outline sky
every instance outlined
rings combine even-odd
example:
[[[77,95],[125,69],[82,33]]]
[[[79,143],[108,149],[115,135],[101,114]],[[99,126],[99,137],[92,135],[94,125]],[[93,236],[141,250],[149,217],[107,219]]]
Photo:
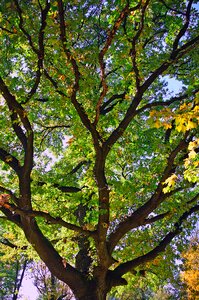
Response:
[[[35,286],[33,284],[32,279],[28,278],[28,276],[26,276],[23,280],[21,289],[20,290],[20,295],[22,296],[22,300],[36,300],[38,296],[37,290]]]

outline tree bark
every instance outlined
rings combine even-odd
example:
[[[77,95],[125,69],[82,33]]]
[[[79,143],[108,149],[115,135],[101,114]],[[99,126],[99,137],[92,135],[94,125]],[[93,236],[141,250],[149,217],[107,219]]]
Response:
[[[87,293],[84,295],[80,297],[75,298],[78,300],[106,300],[106,296],[107,294],[106,292],[91,290],[93,289],[88,289]]]

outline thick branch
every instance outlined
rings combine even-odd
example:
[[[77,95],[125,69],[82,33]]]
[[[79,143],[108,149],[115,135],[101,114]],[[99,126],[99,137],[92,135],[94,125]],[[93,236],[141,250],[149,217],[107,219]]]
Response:
[[[77,97],[76,97],[79,90],[79,82],[81,74],[80,74],[78,66],[76,61],[73,57],[70,51],[66,47],[66,40],[67,42],[66,35],[66,28],[64,16],[64,11],[63,4],[62,0],[58,0],[58,8],[60,24],[60,39],[62,43],[63,49],[69,62],[71,63],[73,69],[74,77],[74,83],[72,88],[72,92],[70,97],[73,104],[82,122],[92,135],[94,142],[95,146],[99,146],[99,141],[98,143],[99,138],[99,134],[93,125],[90,121],[87,114],[84,109],[82,105],[77,101]]]
[[[8,165],[19,175],[21,170],[20,162],[12,155],[6,151],[4,149],[0,148],[0,159]]]
[[[125,91],[124,93],[120,94],[116,94],[111,96],[110,99],[103,103],[100,108],[100,114],[104,115],[111,111],[118,102],[122,102],[124,100],[126,93]],[[114,103],[113,103],[115,99],[120,99]]]
[[[9,109],[11,113],[11,116],[10,116],[13,129],[14,129],[14,131],[22,144],[24,149],[27,149],[27,141],[26,136],[22,129],[20,125],[20,121],[18,117],[18,115],[9,103],[8,105]]]
[[[32,48],[33,50],[37,55],[38,59],[37,63],[37,67],[36,76],[34,84],[27,97],[24,103],[27,103],[32,97],[36,92],[39,85],[42,73],[41,69],[43,69],[44,50],[44,36],[45,30],[47,23],[46,21],[47,17],[50,7],[50,2],[46,1],[46,5],[44,9],[40,6],[41,10],[41,24],[38,37],[38,50],[37,50],[34,48]]]
[[[62,219],[63,218],[58,217],[54,217],[52,216],[48,213],[42,211],[26,210],[21,209],[16,206],[12,204],[8,203],[9,208],[11,212],[15,212],[14,213],[24,217],[41,217],[45,219],[48,223],[52,224],[56,224],[61,225],[61,226],[79,233],[82,233],[87,236],[93,236],[94,238],[95,232],[93,231],[86,230],[78,226],[67,222]]]
[[[76,193],[81,191],[82,189],[77,187],[69,186],[62,186],[58,184],[54,183],[55,184],[50,184],[54,187],[65,193]],[[42,186],[46,184],[46,182],[40,181],[35,183],[39,185],[37,186]]]
[[[186,93],[184,94],[176,97],[172,97],[170,100],[166,101],[160,101],[149,103],[145,105],[139,109],[136,110],[137,115],[138,114],[141,113],[146,110],[149,109],[154,108],[152,107],[163,106],[168,106],[174,103],[174,102],[178,102],[185,99],[190,96]],[[195,95],[198,91],[199,93],[199,89],[197,89],[192,92],[192,95]]]
[[[190,0],[188,3],[187,7],[186,16],[186,20],[183,26],[177,35],[174,41],[173,46],[173,51],[175,52],[177,50],[179,43],[180,40],[186,32],[186,31],[188,28],[190,22],[190,18],[191,8],[194,1],[195,0]]]
[[[26,37],[28,41],[30,46],[34,52],[38,54],[38,50],[35,46],[32,40],[32,38],[30,34],[28,32],[24,27],[24,24],[23,13],[18,1],[19,0],[14,0],[15,5],[18,13],[20,22],[19,23],[19,27]]]
[[[103,100],[107,93],[108,89],[108,87],[106,83],[105,63],[104,58],[105,55],[111,45],[116,33],[120,26],[123,21],[127,15],[130,11],[134,11],[138,9],[140,7],[140,3],[134,7],[130,9],[129,7],[129,3],[127,3],[127,4],[121,12],[119,16],[115,22],[112,29],[110,30],[104,46],[100,52],[98,57],[100,68],[101,83],[102,87],[102,91],[100,95],[99,99],[96,106],[96,112],[95,119],[93,124],[96,126],[98,122],[100,114],[100,108],[102,104]]]
[[[163,219],[171,213],[169,212],[165,212],[167,213],[163,213],[153,217],[148,218],[144,220],[143,225],[151,224],[155,222]]]
[[[176,147],[170,154],[167,160],[167,164],[162,174],[162,178],[161,178],[155,191],[152,196],[145,204],[140,207],[128,217],[118,225],[115,231],[116,232],[111,233],[109,237],[109,251],[112,252],[114,248],[117,244],[118,242],[121,238],[125,234],[130,230],[139,226],[143,225],[147,216],[154,210],[167,198],[172,194],[172,192],[170,193],[164,194],[162,190],[163,190],[164,186],[163,184],[166,179],[175,171],[174,161],[179,152],[183,150],[188,146],[188,142],[186,141],[187,135],[188,134],[185,134],[185,138],[179,142],[179,143]]]
[[[121,137],[131,121],[135,116],[137,114],[136,110],[142,99],[144,93],[161,74],[182,57],[186,53],[192,50],[198,44],[199,40],[199,36],[198,36],[193,39],[189,41],[175,51],[172,51],[171,55],[170,56],[170,60],[168,60],[162,63],[161,66],[156,69],[140,87],[135,96],[123,119],[120,123],[118,127],[114,130],[104,144],[104,148],[106,155],[108,154],[111,148],[120,137]]]
[[[122,264],[116,268],[113,272],[118,276],[122,276],[136,267],[149,261],[151,261],[157,257],[161,252],[165,251],[166,247],[170,244],[173,238],[174,238],[181,233],[183,229],[182,227],[183,221],[185,221],[189,216],[195,212],[199,211],[199,205],[196,205],[188,211],[184,213],[174,225],[174,230],[168,233],[160,242],[156,247],[147,253],[130,261],[128,261]]]
[[[16,215],[11,212],[10,209],[9,209],[5,207],[0,207],[0,211],[7,217],[4,218],[5,217],[0,217],[2,218],[5,220],[6,220],[10,221],[14,223],[21,228],[22,226],[21,220],[19,215]]]
[[[23,132],[23,130],[19,124],[13,124],[13,130],[14,128],[16,134],[19,138],[22,143],[25,152],[24,163],[23,169],[25,177],[29,175],[31,171],[33,164],[33,133],[30,122],[29,121],[26,113],[21,105],[17,102],[15,98],[10,92],[4,81],[3,81],[1,77],[0,78],[0,89],[5,100],[6,100],[8,107],[10,110],[12,115],[11,116],[12,121],[15,123],[18,115],[26,131],[26,136]],[[7,162],[17,173],[19,176],[19,162],[13,157],[11,157],[13,161],[13,164],[11,160],[11,162]],[[4,161],[6,162],[5,151],[1,149],[1,154]]]
[[[84,161],[80,161],[77,165],[77,166],[74,167],[69,173],[70,175],[74,174],[84,165],[89,165],[90,163],[90,161],[88,160],[82,160]]]
[[[5,100],[6,100],[8,107],[11,111],[12,114],[18,115],[27,133],[22,135],[23,128],[20,125],[21,129],[19,132],[19,125],[13,127],[17,136],[18,136],[21,141],[24,148],[24,162],[23,166],[19,169],[19,163],[17,159],[12,156],[7,156],[8,153],[2,149],[0,151],[0,155],[1,159],[13,168],[17,174],[19,178],[20,182],[19,184],[21,197],[20,198],[21,205],[31,208],[31,202],[30,197],[31,199],[30,184],[30,175],[32,170],[33,164],[33,131],[26,112],[23,108],[20,103],[18,103],[15,97],[10,92],[4,81],[0,77],[0,89]]]
[[[79,294],[83,293],[83,291],[87,288],[87,284],[86,280],[79,271],[78,271],[67,262],[65,258],[61,257],[47,238],[43,234],[39,228],[34,217],[31,217],[25,214],[21,217],[23,229],[27,239],[31,244],[34,248],[40,257],[44,262],[52,273],[59,279],[67,283],[71,288],[75,292]],[[78,291],[77,288],[77,281],[78,283]]]
[[[140,75],[140,74],[137,63],[137,58],[136,43],[138,42],[139,38],[141,35],[144,28],[144,20],[145,12],[150,1],[151,0],[147,0],[144,4],[142,8],[141,15],[141,22],[140,20],[139,28],[132,40],[131,43],[132,43],[132,47],[130,51],[130,55],[132,60],[133,68],[135,74],[136,86],[137,90],[139,89],[140,85],[140,80],[141,82]]]
[[[2,78],[0,76],[0,90],[2,94],[8,105],[9,109],[11,109],[13,110],[19,115],[20,119],[24,126],[27,132],[33,131],[32,130],[32,129],[29,121],[27,117],[27,115],[22,106],[17,102],[15,98],[10,92],[8,88]]]
[[[20,247],[16,245],[11,242],[7,239],[2,239],[4,240],[0,240],[0,243],[11,248],[16,249]],[[26,250],[27,248],[27,246],[23,246],[19,248],[22,250]]]

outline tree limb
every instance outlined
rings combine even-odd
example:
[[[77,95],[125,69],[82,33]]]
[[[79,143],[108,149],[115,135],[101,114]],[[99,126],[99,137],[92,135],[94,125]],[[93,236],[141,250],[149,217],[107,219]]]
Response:
[[[182,11],[180,11],[171,7],[168,5],[167,4],[164,0],[159,0],[166,8],[177,13],[178,14],[182,15],[186,15],[187,14]]]
[[[173,64],[181,58],[186,53],[192,50],[198,44],[199,40],[199,35],[186,43],[175,51],[173,50],[170,55],[170,60],[165,61],[154,71],[152,73],[140,87],[136,94],[135,95],[132,102],[129,107],[123,119],[118,126],[111,134],[108,139],[104,142],[104,152],[105,152],[107,156],[111,148],[122,135],[128,126],[131,121],[135,116],[137,114],[136,110],[142,99],[144,93],[158,77],[159,76],[165,71]]]
[[[166,101],[160,101],[149,103],[145,105],[139,109],[136,110],[137,115],[138,114],[141,113],[146,110],[149,109],[150,109],[157,106],[168,106],[174,103],[174,102],[178,102],[185,99],[189,96],[186,92],[185,94],[175,97],[172,97],[170,100]],[[192,95],[195,95],[198,91],[199,93],[199,88],[195,90],[192,93]]]
[[[61,225],[61,226],[79,233],[82,233],[87,236],[95,237],[95,231],[92,231],[84,229],[83,228],[73,224],[67,222],[62,219],[63,218],[58,217],[54,217],[52,216],[48,213],[42,211],[26,210],[21,209],[18,207],[10,203],[8,203],[7,206],[9,206],[9,210],[14,213],[21,216],[26,217],[41,217],[45,219],[48,223],[53,224]]]
[[[26,37],[28,41],[30,46],[35,53],[38,54],[38,50],[35,46],[32,40],[32,38],[30,34],[28,32],[24,27],[24,23],[23,14],[22,10],[19,4],[18,0],[14,0],[14,1],[16,8],[17,11],[19,16],[19,27]]]
[[[132,40],[131,42],[132,46],[131,50],[130,51],[130,55],[132,60],[133,70],[135,74],[135,77],[137,91],[140,87],[140,83],[141,81],[140,74],[137,62],[137,58],[136,44],[138,41],[144,28],[144,26],[145,12],[150,1],[151,0],[147,0],[144,4],[141,11],[141,20],[139,26],[139,28]]]
[[[40,6],[41,12],[41,24],[38,37],[38,47],[37,51],[36,49],[32,47],[33,51],[37,54],[38,59],[37,64],[37,68],[35,81],[26,99],[23,103],[24,104],[26,104],[32,97],[36,92],[39,85],[42,74],[43,65],[44,55],[44,36],[45,30],[47,23],[47,16],[50,9],[50,2],[49,2],[46,0],[46,5],[44,9]]]
[[[175,237],[181,233],[183,229],[182,225],[185,220],[192,214],[195,212],[199,211],[199,205],[196,205],[182,215],[179,219],[174,225],[174,230],[169,232],[159,243],[156,247],[147,253],[130,261],[123,263],[117,267],[116,268],[113,272],[114,273],[118,275],[116,276],[122,276],[136,267],[149,261],[151,261],[157,257],[161,252],[165,251],[165,249]]]
[[[63,186],[55,183],[50,185],[56,188],[65,193],[76,193],[81,191],[83,189],[81,188],[70,186]],[[35,183],[39,186],[43,186],[43,185],[47,184],[47,183],[43,181],[40,181]]]
[[[152,217],[145,219],[142,225],[144,225],[151,224],[155,222],[163,219],[170,214],[170,212],[167,212],[160,214],[153,217]]]
[[[18,175],[20,174],[21,170],[20,162],[12,155],[5,150],[1,148],[0,149],[0,159],[5,163],[11,167]]]
[[[103,100],[107,93],[108,89],[106,82],[105,64],[104,57],[110,46],[111,45],[115,35],[121,24],[124,19],[130,11],[134,11],[138,9],[140,7],[141,3],[139,2],[135,7],[131,8],[129,8],[129,3],[127,3],[123,10],[121,12],[119,16],[115,22],[111,30],[110,30],[107,38],[105,44],[101,50],[98,57],[100,68],[100,75],[101,79],[102,91],[100,95],[99,99],[96,106],[96,110],[95,119],[93,123],[96,126],[98,122],[100,114],[100,108],[102,104]]]
[[[194,0],[189,0],[187,7],[186,13],[185,17],[186,15],[186,20],[183,26],[177,35],[174,41],[173,46],[173,52],[175,52],[177,50],[179,43],[180,40],[186,32],[189,26],[190,20],[190,16],[192,4],[193,4]]]
[[[170,193],[164,194],[162,190],[163,190],[164,186],[163,184],[168,177],[175,171],[174,161],[179,152],[185,149],[188,145],[188,141],[186,141],[187,137],[187,132],[184,139],[180,141],[178,145],[175,148],[170,154],[167,160],[167,164],[162,174],[162,177],[159,182],[156,189],[150,199],[146,203],[141,206],[128,217],[124,220],[119,223],[115,231],[110,234],[109,239],[109,251],[112,252],[114,248],[122,236],[127,232],[132,229],[142,225],[145,221],[145,218],[163,202],[167,198],[171,195]]]
[[[16,249],[20,247],[16,245],[11,242],[7,239],[2,239],[4,240],[0,240],[0,243],[13,249]],[[22,250],[26,250],[27,248],[27,246],[23,246],[19,248]]]
[[[63,49],[69,62],[71,63],[73,69],[74,77],[74,82],[71,93],[70,98],[82,122],[92,135],[94,142],[95,146],[99,146],[99,141],[100,137],[98,132],[89,119],[87,114],[83,107],[77,100],[77,93],[79,89],[79,82],[81,74],[80,74],[78,66],[76,61],[73,57],[70,51],[66,47],[66,40],[67,42],[66,35],[66,28],[64,16],[64,11],[63,4],[62,0],[58,0],[58,8],[60,24],[60,39],[62,43]]]
[[[104,115],[111,111],[118,102],[122,102],[124,100],[126,93],[125,91],[124,93],[120,94],[116,94],[111,96],[108,100],[101,105],[100,110],[100,114]],[[115,100],[117,99],[121,99],[116,102],[114,103],[112,102]]]

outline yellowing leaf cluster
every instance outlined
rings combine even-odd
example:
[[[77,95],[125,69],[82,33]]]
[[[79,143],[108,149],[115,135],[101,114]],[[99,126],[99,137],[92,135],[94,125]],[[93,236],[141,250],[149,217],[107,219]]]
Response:
[[[180,106],[178,110],[174,111],[168,107],[164,108],[160,111],[154,110],[150,111],[150,117],[153,119],[154,123],[154,127],[158,128],[163,127],[166,129],[172,128],[172,124],[171,124],[174,119],[175,123],[175,129],[179,132],[185,132],[197,127],[199,123],[199,105],[197,105],[193,106],[192,103],[185,103]]]
[[[195,140],[189,143],[188,150],[193,150],[199,146],[199,139],[195,139]]]
[[[159,111],[153,110],[149,112],[150,116],[154,121],[154,127],[157,128],[163,127],[167,129],[172,127],[171,123],[173,119],[173,113],[170,108],[164,108],[163,110]]]
[[[184,178],[191,182],[196,182],[199,178],[198,173],[199,175],[199,158],[197,152],[195,151],[199,146],[199,138],[189,143],[188,149],[189,151],[188,156],[184,161],[184,165],[186,169],[184,173]]]
[[[163,188],[163,193],[167,193],[168,192],[172,189],[174,188],[177,178],[178,177],[174,174],[171,175],[171,176],[167,178],[163,184],[167,185],[167,186]]]
[[[195,100],[195,104],[191,103],[184,103],[180,106],[178,110],[173,110],[167,107],[162,109],[161,111],[153,110],[150,112],[150,116],[153,121],[153,126],[156,128],[164,127],[166,130],[173,127],[173,130],[184,133],[198,127],[199,123],[199,107],[197,97],[199,96],[197,95]],[[199,139],[195,139],[195,140],[189,143],[188,150],[189,150],[188,157],[184,161],[185,170],[184,174],[184,178],[191,182],[197,182],[199,179],[199,161],[198,156],[196,150],[199,146]],[[176,178],[172,175],[163,183],[167,185],[163,190],[164,194],[165,193],[169,192],[174,186]]]

